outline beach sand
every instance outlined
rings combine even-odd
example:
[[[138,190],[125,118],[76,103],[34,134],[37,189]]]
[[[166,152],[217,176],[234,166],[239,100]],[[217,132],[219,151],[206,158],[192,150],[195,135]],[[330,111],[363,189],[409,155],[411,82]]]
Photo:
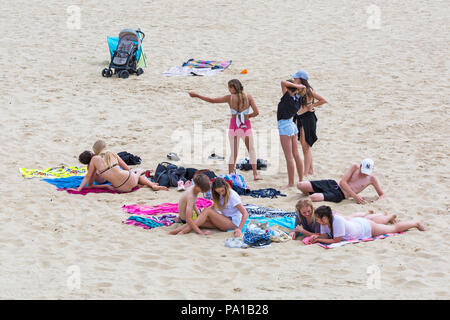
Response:
[[[137,3],[100,1],[3,1],[0,5],[0,56],[1,152],[0,189],[3,201],[0,229],[0,299],[396,299],[450,299],[448,242],[450,178],[448,156],[450,136],[448,102],[449,93],[448,24],[449,3],[441,0],[426,3],[381,1],[374,10],[372,1],[291,1],[275,2],[249,1],[210,1],[189,5],[182,1],[141,1]],[[422,219],[428,230],[424,233],[414,229],[399,236],[327,250],[316,245],[306,246],[299,240],[273,244],[265,249],[233,249],[223,246],[232,233],[215,232],[207,237],[191,233],[180,237],[166,234],[173,226],[146,230],[121,223],[127,216],[121,206],[136,203],[152,205],[179,200],[176,187],[167,192],[142,189],[130,194],[107,194],[71,195],[37,179],[23,179],[18,168],[43,168],[60,165],[79,165],[78,154],[102,138],[113,152],[127,151],[143,158],[140,167],[154,169],[172,151],[181,156],[180,166],[212,169],[218,174],[227,173],[226,161],[208,162],[207,157],[212,151],[224,156],[228,151],[227,131],[230,115],[227,104],[210,104],[188,97],[188,90],[212,97],[227,95],[227,81],[237,77],[255,99],[261,115],[252,120],[259,157],[270,162],[263,181],[253,182],[250,171],[241,172],[252,189],[284,186],[288,180],[276,124],[276,109],[281,95],[280,82],[301,68],[309,71],[310,83],[329,102],[317,110],[319,139],[312,148],[315,173],[311,179],[339,179],[351,164],[369,156],[375,160],[375,172],[387,197],[381,201],[360,206],[350,199],[337,204],[325,203],[341,214],[370,210],[397,213],[399,220]],[[143,44],[149,62],[144,74],[124,79],[101,77],[101,70],[110,63],[106,36],[117,36],[121,28],[139,28],[147,34]],[[190,59],[234,60],[224,72],[208,77],[165,77],[161,73]],[[294,188],[278,199],[242,197],[243,202],[292,211],[301,194]],[[74,5],[81,9],[80,29],[75,28],[67,7]],[[361,195],[376,200],[376,191],[369,187]],[[239,159],[247,156],[241,142]],[[195,149],[195,156],[185,151]]]

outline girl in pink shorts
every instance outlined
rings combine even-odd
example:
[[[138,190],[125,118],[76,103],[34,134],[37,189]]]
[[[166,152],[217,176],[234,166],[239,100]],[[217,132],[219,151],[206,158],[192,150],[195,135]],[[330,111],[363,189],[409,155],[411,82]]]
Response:
[[[194,98],[198,98],[204,101],[212,103],[228,103],[230,107],[231,116],[228,133],[230,144],[231,152],[228,165],[230,174],[234,173],[240,139],[243,139],[249,153],[250,162],[253,170],[254,179],[258,180],[262,179],[257,175],[257,161],[252,129],[251,125],[250,118],[256,117],[259,113],[258,109],[252,96],[244,93],[242,84],[239,80],[233,79],[228,82],[228,89],[230,94],[222,97],[214,98],[205,97],[193,92],[189,92],[189,95]],[[250,114],[250,108],[252,112]]]

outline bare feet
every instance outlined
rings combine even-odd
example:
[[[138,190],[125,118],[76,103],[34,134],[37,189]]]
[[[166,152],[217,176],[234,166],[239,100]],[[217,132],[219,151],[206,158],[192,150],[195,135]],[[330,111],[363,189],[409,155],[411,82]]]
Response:
[[[426,231],[425,225],[420,221],[418,221],[417,224],[417,229],[421,231]]]
[[[256,176],[254,176],[254,180],[256,181],[259,180],[263,180],[263,178]]]
[[[390,218],[389,223],[395,224],[396,222],[397,224],[397,219],[396,221],[397,215],[395,214],[391,214],[390,217],[391,215],[391,220]]]
[[[285,186],[280,189],[286,190],[284,189],[289,189],[295,186],[292,184],[292,185],[289,184]]]
[[[168,188],[164,186],[154,185],[151,187],[153,191],[157,191],[161,190],[168,191]]]

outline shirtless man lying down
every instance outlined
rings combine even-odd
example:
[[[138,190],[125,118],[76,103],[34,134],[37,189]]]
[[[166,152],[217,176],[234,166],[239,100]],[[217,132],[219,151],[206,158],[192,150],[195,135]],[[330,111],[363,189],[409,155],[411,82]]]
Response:
[[[320,201],[329,201],[338,203],[344,199],[352,197],[359,204],[366,202],[366,200],[358,195],[363,190],[370,185],[374,187],[379,196],[378,200],[383,198],[385,195],[381,188],[378,180],[372,173],[374,166],[373,160],[369,159],[364,159],[361,164],[353,163],[338,183],[334,180],[326,180],[304,181],[298,183],[297,187],[305,194],[310,195],[311,200],[315,202]]]

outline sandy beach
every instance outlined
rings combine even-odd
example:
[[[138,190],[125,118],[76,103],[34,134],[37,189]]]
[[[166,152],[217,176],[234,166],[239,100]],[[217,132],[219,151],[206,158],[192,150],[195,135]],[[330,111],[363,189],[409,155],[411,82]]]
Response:
[[[4,67],[0,74],[1,136],[1,193],[3,201],[0,229],[0,299],[449,299],[450,259],[447,233],[450,226],[449,114],[448,107],[450,89],[448,47],[449,2],[429,1],[426,5],[413,1],[256,1],[209,1],[192,5],[182,1],[142,1],[131,7],[128,1],[46,1],[3,0],[0,6],[0,62]],[[227,161],[208,161],[211,152],[227,157],[229,150],[227,134],[230,112],[227,104],[210,104],[188,96],[190,90],[212,98],[228,94],[227,81],[237,77],[255,100],[261,114],[252,120],[258,157],[268,161],[268,171],[260,171],[264,180],[253,182],[251,171],[239,171],[252,189],[281,187],[287,183],[286,166],[277,131],[276,112],[281,95],[280,83],[299,69],[308,70],[311,86],[329,102],[316,110],[318,140],[312,148],[315,174],[310,179],[339,179],[352,163],[369,157],[375,160],[375,171],[387,198],[361,206],[352,200],[326,204],[343,215],[369,210],[396,213],[399,220],[422,219],[428,231],[411,230],[399,236],[327,250],[316,245],[305,246],[300,240],[276,243],[265,249],[234,249],[223,246],[232,233],[215,231],[206,237],[193,233],[182,236],[167,235],[173,226],[146,230],[121,223],[129,216],[122,209],[122,205],[176,203],[180,195],[174,187],[167,192],[143,189],[127,194],[71,195],[37,179],[24,179],[18,169],[79,165],[78,155],[103,138],[112,152],[126,151],[142,157],[140,168],[153,169],[173,151],[182,159],[175,164],[201,169],[210,168],[217,174],[227,174]],[[101,72],[110,62],[106,36],[117,36],[122,28],[139,28],[147,34],[142,44],[149,63],[143,75],[123,79],[101,77]],[[231,66],[217,75],[202,77],[165,77],[163,72],[190,59],[232,60]],[[242,197],[242,202],[293,211],[302,194],[294,188],[285,192],[287,196],[274,199]],[[79,28],[72,24],[70,6],[80,8]],[[360,194],[369,199],[377,199],[375,190],[370,187]],[[370,286],[372,270],[378,270],[378,287]],[[79,286],[73,287],[73,274],[79,274]],[[238,159],[248,156],[242,143]]]

